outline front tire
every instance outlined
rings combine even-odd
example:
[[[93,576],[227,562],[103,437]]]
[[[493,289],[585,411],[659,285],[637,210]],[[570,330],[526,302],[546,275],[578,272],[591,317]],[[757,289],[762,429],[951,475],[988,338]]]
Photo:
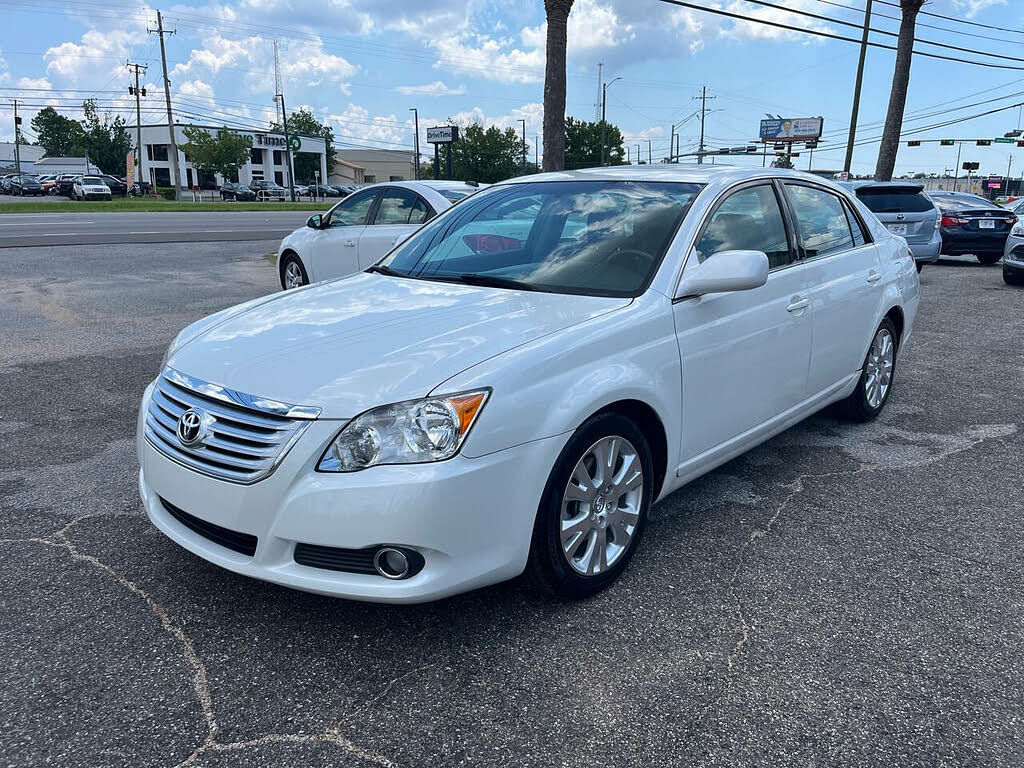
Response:
[[[654,490],[653,459],[647,439],[634,422],[617,413],[604,413],[591,418],[576,431],[559,456],[549,476],[537,513],[526,574],[541,591],[564,600],[586,598],[604,589],[622,573],[639,544],[645,528]]]
[[[894,324],[886,317],[877,329],[865,358],[862,373],[853,392],[842,404],[842,410],[848,419],[860,422],[866,422],[874,419],[882,412],[891,393],[896,364],[899,340]]]
[[[987,253],[985,254],[976,254],[976,257],[981,264],[986,265],[991,265],[997,263],[1002,257],[1002,253]]]
[[[309,283],[308,275],[300,259],[296,254],[289,252],[283,258],[281,264],[281,282],[283,290],[288,290],[306,285]]]
[[[1020,286],[1024,285],[1024,279],[1014,271],[1009,270],[1004,266],[1002,273],[1003,279],[1005,284],[1013,286]]]

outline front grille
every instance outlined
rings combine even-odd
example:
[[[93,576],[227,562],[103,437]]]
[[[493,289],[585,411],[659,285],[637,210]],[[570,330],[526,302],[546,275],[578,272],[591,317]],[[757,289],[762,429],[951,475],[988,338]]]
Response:
[[[145,420],[145,436],[155,448],[177,462],[196,471],[219,479],[242,484],[254,483],[270,474],[319,412],[315,409],[293,406],[229,390],[182,374],[166,368],[156,382]],[[192,409],[201,415],[203,435],[194,445],[188,446],[178,437],[178,423],[182,414]]]
[[[255,553],[259,539],[253,535],[231,530],[196,517],[160,498],[160,502],[170,515],[183,525],[199,535],[221,546],[250,557]]]

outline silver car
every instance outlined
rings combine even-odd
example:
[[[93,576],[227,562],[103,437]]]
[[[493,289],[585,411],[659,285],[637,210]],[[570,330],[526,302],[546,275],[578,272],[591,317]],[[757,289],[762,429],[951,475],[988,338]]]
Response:
[[[1009,285],[1024,286],[1024,221],[1018,221],[1012,228],[1007,238],[1002,259],[1002,271],[1004,282]],[[1024,215],[1024,201],[1013,209],[1018,216]]]
[[[921,185],[902,181],[884,182],[867,181],[846,184],[875,215],[890,232],[905,238],[915,259],[919,271],[924,264],[934,263],[940,256],[942,241],[940,227],[941,213]]]

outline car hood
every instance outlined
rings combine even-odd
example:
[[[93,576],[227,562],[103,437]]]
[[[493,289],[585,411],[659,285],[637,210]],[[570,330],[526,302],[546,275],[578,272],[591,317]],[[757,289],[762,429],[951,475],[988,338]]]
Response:
[[[522,344],[629,304],[630,299],[515,291],[361,273],[350,277],[287,292],[222,313],[196,333],[182,332],[189,339],[173,350],[167,365],[186,374],[245,393],[299,405],[320,407],[325,418],[348,418],[374,406],[425,396],[446,379],[480,362]]]

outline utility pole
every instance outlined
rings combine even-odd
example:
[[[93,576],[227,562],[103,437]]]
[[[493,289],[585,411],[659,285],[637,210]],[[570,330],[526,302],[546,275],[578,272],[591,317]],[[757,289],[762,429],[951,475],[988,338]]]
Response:
[[[535,134],[535,161],[536,171],[538,172],[540,171],[539,156],[539,136]]]
[[[639,143],[636,145],[637,149],[637,164],[639,165],[641,161],[641,146]]]
[[[598,75],[597,86],[598,84],[597,100],[595,104],[595,120],[600,119],[602,112],[602,78],[603,62],[598,62]]]
[[[843,171],[849,174],[852,163],[852,158],[856,134],[856,129],[859,112],[859,107],[866,53],[868,45],[872,0],[866,0],[864,21],[861,44],[855,82],[853,103]]]
[[[145,73],[148,67],[130,62],[126,62],[126,68],[133,69],[135,83],[134,88],[129,85],[129,94],[134,94],[136,102],[136,148],[134,161],[135,167],[134,181],[141,184],[141,161],[142,153],[141,149],[142,145],[141,140],[141,107],[140,100],[142,93],[140,89],[140,73]]]
[[[414,147],[415,157],[414,180],[420,180],[420,155],[419,140],[418,117],[418,108],[410,108],[410,111],[414,111]]]
[[[273,41],[276,93],[275,100],[280,100],[283,132],[285,136],[287,169],[288,173],[288,183],[291,203],[296,201],[294,185],[294,179],[291,144],[287,126],[287,116],[280,72],[280,66],[277,40]]]
[[[1009,195],[1010,172],[1013,159],[1012,153],[1008,158],[1007,173],[1006,171],[1005,183],[1003,191],[1004,195]]]
[[[621,78],[616,76],[613,80],[602,85],[601,112],[601,166],[607,165],[606,159],[607,155],[607,134],[606,111],[606,96],[608,87]]]
[[[674,123],[671,127],[669,150],[668,162],[672,164],[675,150],[675,126]]]
[[[175,199],[180,199],[181,179],[178,161],[178,150],[175,135],[175,127],[173,119],[170,95],[170,84],[167,67],[164,35],[174,34],[175,30],[165,31],[163,26],[161,13],[158,9],[157,14],[158,25],[156,30],[147,29],[147,33],[156,32],[159,36],[167,118],[173,190]]]
[[[961,144],[958,140],[957,145],[957,157],[954,169],[954,174],[953,191],[956,192],[958,184],[958,179],[960,167]]]
[[[648,138],[648,163],[649,165],[653,163],[652,156],[652,140]]]
[[[700,97],[692,97],[695,99],[699,98],[701,102],[700,118],[700,139],[698,149],[697,163],[702,165],[705,147],[705,119],[707,110],[706,107],[706,102],[708,98],[706,92],[706,86],[702,86],[702,93]],[[717,98],[712,95],[712,99]]]
[[[521,174],[525,174],[527,159],[527,149],[525,127],[525,119],[520,119],[522,127],[521,150]]]
[[[16,173],[21,174],[20,155],[20,127],[21,119],[18,114],[18,104],[17,99],[13,99],[14,121],[14,129],[15,169]]]

